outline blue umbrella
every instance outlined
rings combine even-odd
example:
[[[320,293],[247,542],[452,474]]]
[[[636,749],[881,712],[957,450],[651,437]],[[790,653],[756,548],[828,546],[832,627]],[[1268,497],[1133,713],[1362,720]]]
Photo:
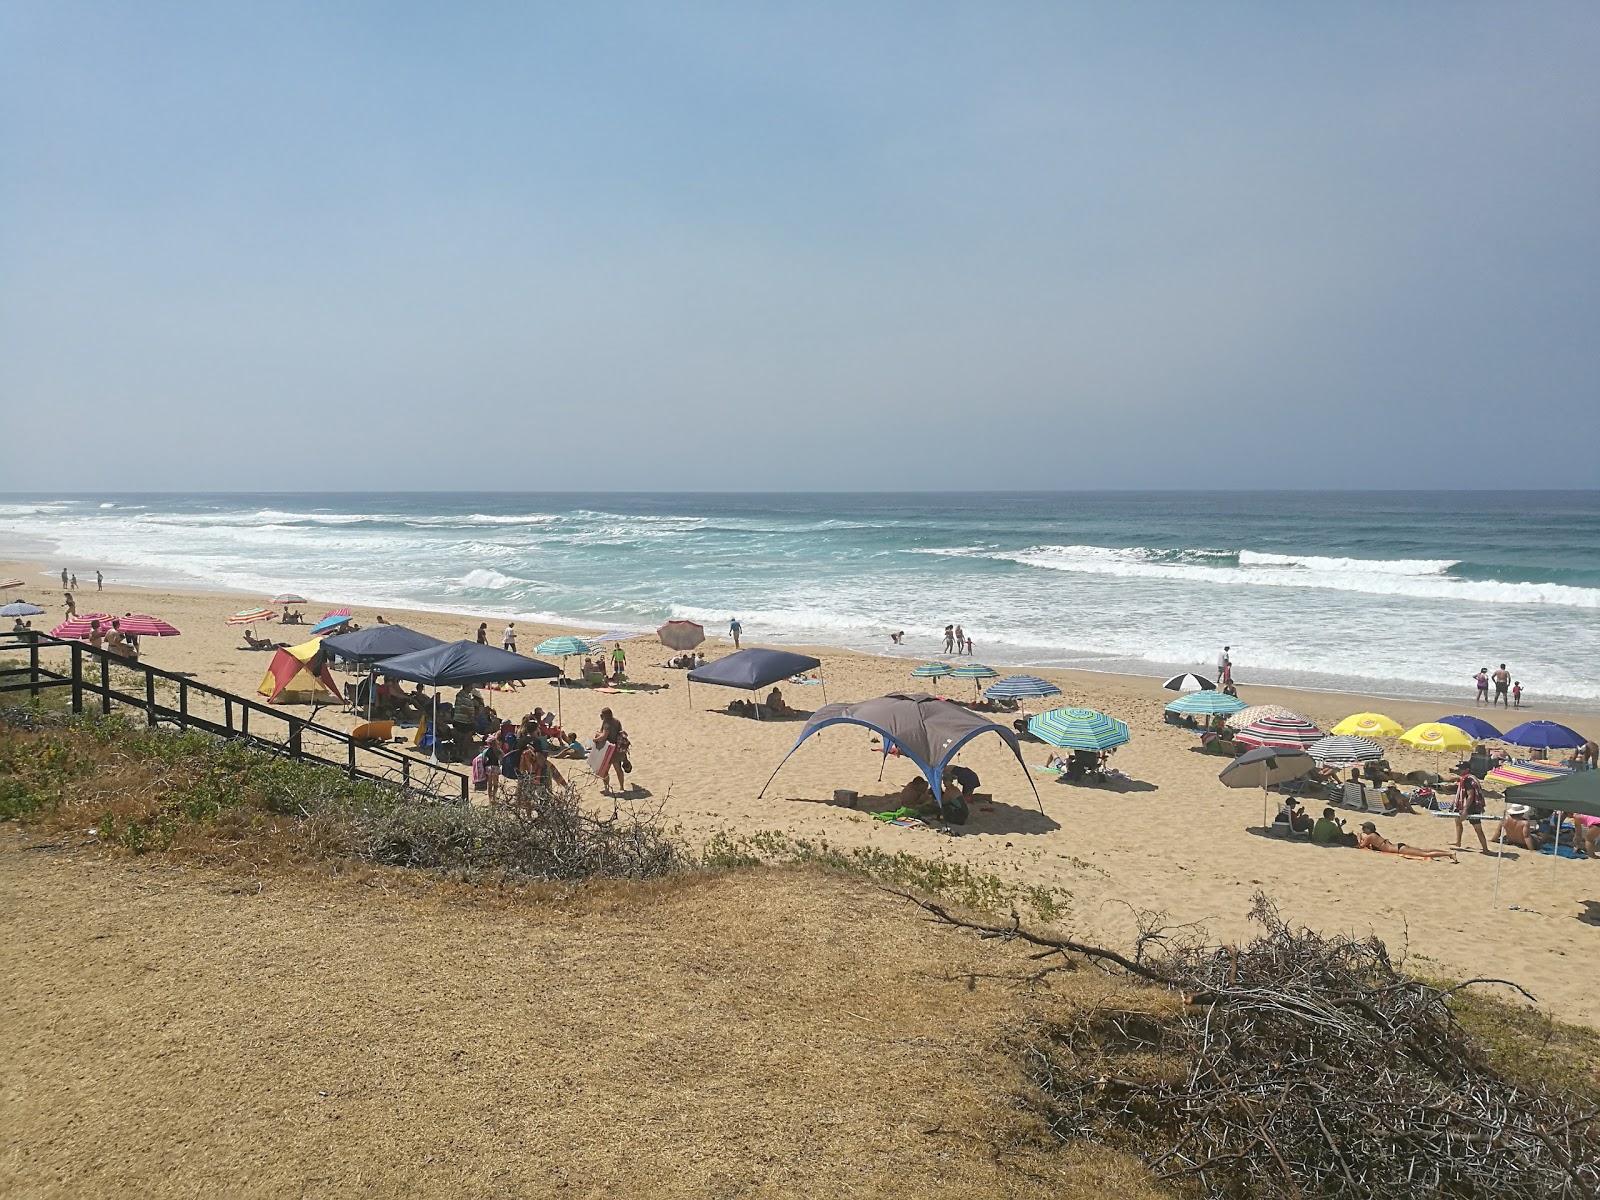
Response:
[[[1123,722],[1092,709],[1080,708],[1062,708],[1029,718],[1028,728],[1030,733],[1051,745],[1061,748],[1089,750],[1107,750],[1127,743],[1130,739],[1129,727]]]
[[[1017,699],[1058,695],[1062,694],[1061,688],[1044,679],[1028,675],[1017,675],[1004,678],[984,691],[984,695],[992,700]]]
[[[1585,746],[1587,739],[1573,730],[1555,722],[1539,720],[1524,723],[1505,733],[1501,739],[1511,744],[1526,747],[1559,748],[1576,748]]]
[[[350,622],[352,618],[347,615],[344,616],[329,616],[316,623],[310,630],[310,634],[314,636]]]
[[[1237,697],[1214,691],[1197,691],[1181,697],[1166,706],[1166,711],[1184,714],[1211,715],[1236,713],[1249,706]]]
[[[1460,714],[1438,718],[1438,723],[1452,726],[1461,730],[1476,739],[1502,739],[1502,734],[1498,729],[1488,722],[1472,715]]]
[[[45,610],[26,601],[17,601],[0,607],[0,617],[19,617],[43,614]]]

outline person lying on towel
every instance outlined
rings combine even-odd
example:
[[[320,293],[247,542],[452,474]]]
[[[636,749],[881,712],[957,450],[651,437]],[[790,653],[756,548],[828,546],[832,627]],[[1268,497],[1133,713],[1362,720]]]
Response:
[[[1436,850],[1413,847],[1403,843],[1392,843],[1377,833],[1374,822],[1363,822],[1357,841],[1358,847],[1382,853],[1391,854],[1412,858],[1433,859],[1447,859],[1452,862],[1459,861],[1452,850]]]

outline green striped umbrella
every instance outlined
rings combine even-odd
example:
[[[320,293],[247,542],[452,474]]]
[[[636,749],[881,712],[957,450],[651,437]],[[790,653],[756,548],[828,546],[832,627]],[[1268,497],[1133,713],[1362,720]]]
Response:
[[[946,663],[929,661],[916,667],[910,672],[914,677],[923,678],[941,678],[952,674],[955,669]]]
[[[1239,698],[1216,691],[1198,691],[1183,696],[1166,706],[1166,711],[1184,714],[1206,715],[1229,714],[1241,711],[1249,706]]]
[[[1028,725],[1029,731],[1046,743],[1061,748],[1089,750],[1107,750],[1127,743],[1130,739],[1129,728],[1124,722],[1091,709],[1081,708],[1064,708],[1050,711],[1030,718]]]
[[[999,678],[999,672],[985,664],[973,662],[969,662],[954,667],[950,673],[950,678],[973,679],[975,701],[978,694],[978,681]]]
[[[535,647],[535,653],[553,656],[560,656],[562,660],[562,674],[558,684],[557,700],[558,706],[558,724],[562,719],[562,694],[559,687],[566,683],[566,661],[567,657],[594,654],[594,649],[584,640],[574,636],[558,636],[546,640]]]

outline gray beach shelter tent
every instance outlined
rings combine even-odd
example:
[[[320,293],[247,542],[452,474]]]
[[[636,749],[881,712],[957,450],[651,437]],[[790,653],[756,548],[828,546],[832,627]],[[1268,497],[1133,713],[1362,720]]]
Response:
[[[754,691],[779,682],[797,674],[820,667],[820,660],[809,656],[777,650],[753,648],[739,651],[689,672],[687,678],[690,684],[699,683],[738,688]],[[823,690],[826,701],[826,686]]]
[[[993,722],[956,703],[921,693],[892,693],[885,696],[853,704],[836,702],[819,708],[807,722],[795,744],[780,763],[767,784],[807,738],[830,725],[846,723],[864,726],[880,735],[885,759],[892,748],[912,761],[927,778],[936,801],[942,806],[942,772],[963,746],[976,737],[990,732],[1003,738],[1026,772],[1017,736],[1012,729]],[[1030,774],[1027,778],[1038,802],[1038,794]]]

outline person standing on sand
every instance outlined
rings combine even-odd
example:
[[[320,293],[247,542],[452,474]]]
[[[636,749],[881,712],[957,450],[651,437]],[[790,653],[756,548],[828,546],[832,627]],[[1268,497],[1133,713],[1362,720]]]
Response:
[[[740,643],[742,631],[742,625],[737,617],[732,617],[729,623],[729,634],[734,644],[736,651],[740,649]]]
[[[1501,663],[1499,667],[1491,677],[1494,684],[1494,697],[1491,703],[1491,707],[1497,703],[1505,707],[1510,708],[1508,695],[1511,679],[1505,663]]]
[[[70,588],[75,591],[79,587],[75,573],[70,576]]]
[[[613,669],[613,677],[616,682],[620,682],[624,679],[627,657],[623,644],[619,641],[615,644],[611,654],[611,658]]]
[[[1513,683],[1511,694],[1513,707],[1520,709],[1523,690],[1519,680]]]
[[[958,655],[963,653],[965,642],[965,634],[963,628],[958,624],[954,626],[953,633],[954,651]]]
[[[973,653],[973,643],[969,636],[965,641],[965,654],[970,657]]]
[[[101,571],[97,569],[95,573],[96,587],[97,592],[102,591],[103,589],[103,575]]]
[[[61,584],[64,590],[69,589],[69,574],[66,568],[61,569]]]
[[[954,636],[953,629],[953,625],[947,624],[944,628],[944,634],[943,653],[948,654],[952,653]]]
[[[516,653],[516,634],[514,626],[514,622],[507,624],[502,636],[502,648],[508,652]]]
[[[1230,646],[1224,646],[1218,656],[1216,665],[1217,683],[1219,687],[1226,685],[1232,681],[1231,670]]]
[[[1481,667],[1479,671],[1474,678],[1476,689],[1475,705],[1484,705],[1488,703],[1488,692],[1489,680],[1487,667]]]
[[[487,623],[482,621],[477,629],[476,638],[477,644],[486,645],[488,636]]]
[[[67,618],[70,619],[77,617],[77,612],[75,604],[75,600],[71,592],[64,593],[64,600]]]

